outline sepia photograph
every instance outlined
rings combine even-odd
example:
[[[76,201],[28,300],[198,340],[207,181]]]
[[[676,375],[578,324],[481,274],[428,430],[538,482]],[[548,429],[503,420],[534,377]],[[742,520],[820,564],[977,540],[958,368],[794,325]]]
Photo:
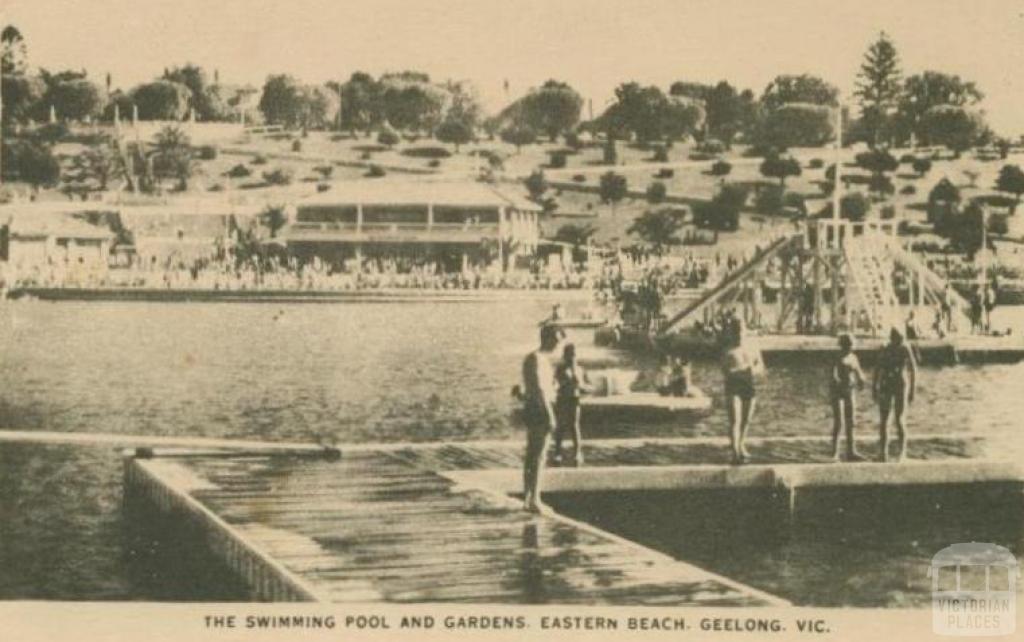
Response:
[[[141,639],[148,621],[155,640],[342,639],[585,637],[748,639],[997,636],[1016,634],[1024,537],[1024,4],[1019,0],[810,1],[706,0],[335,0],[3,0],[0,24],[0,640]]]

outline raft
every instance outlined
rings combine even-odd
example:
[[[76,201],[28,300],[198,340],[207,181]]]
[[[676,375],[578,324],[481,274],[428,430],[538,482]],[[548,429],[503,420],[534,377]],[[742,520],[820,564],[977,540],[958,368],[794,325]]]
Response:
[[[669,420],[684,415],[704,414],[712,409],[712,399],[697,388],[685,396],[663,396],[654,392],[632,392],[602,396],[586,396],[581,399],[581,408],[585,420],[592,421],[611,418],[619,420]]]

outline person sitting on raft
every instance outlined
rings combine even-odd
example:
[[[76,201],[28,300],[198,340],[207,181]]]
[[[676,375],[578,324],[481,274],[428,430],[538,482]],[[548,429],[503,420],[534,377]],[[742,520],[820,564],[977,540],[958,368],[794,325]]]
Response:
[[[830,396],[833,415],[833,433],[832,437],[833,453],[833,460],[840,461],[840,434],[845,422],[847,461],[863,461],[864,457],[857,452],[854,439],[856,399],[856,390],[863,387],[865,378],[859,360],[853,350],[854,344],[850,334],[842,334],[839,338],[840,353],[832,367],[830,383]]]

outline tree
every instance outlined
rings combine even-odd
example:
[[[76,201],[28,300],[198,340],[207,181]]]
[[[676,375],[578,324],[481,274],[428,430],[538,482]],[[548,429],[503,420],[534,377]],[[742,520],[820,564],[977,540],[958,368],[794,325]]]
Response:
[[[959,189],[946,178],[943,178],[933,187],[929,194],[927,208],[927,220],[935,226],[937,231],[950,216],[954,214],[960,203],[961,197]]]
[[[471,121],[468,117],[454,113],[450,113],[438,127],[436,131],[436,136],[439,141],[454,144],[456,153],[459,153],[460,145],[471,142],[474,138],[474,128]]]
[[[355,72],[350,77],[348,81],[341,86],[341,127],[350,131],[355,134],[356,130],[362,130],[368,137],[374,126],[382,119],[381,86],[369,74],[362,72]]]
[[[899,168],[899,162],[892,154],[885,150],[879,149],[869,151],[858,154],[855,159],[858,166],[869,171],[873,174],[882,174],[894,171]]]
[[[778,178],[780,182],[780,186],[784,187],[786,179],[791,176],[797,176],[801,175],[802,171],[799,161],[792,157],[781,157],[774,155],[764,159],[760,166],[760,171],[763,176],[770,178]]]
[[[530,200],[540,203],[544,194],[548,188],[548,184],[542,171],[536,170],[531,173],[524,182],[530,196]]]
[[[153,82],[140,85],[132,91],[132,100],[138,109],[139,119],[144,120],[160,120],[181,121],[187,113],[190,97],[190,92],[187,87],[179,83],[163,80]]]
[[[655,210],[648,210],[634,220],[627,230],[628,234],[635,235],[645,242],[653,245],[656,253],[661,254],[665,248],[674,245],[678,245],[682,242],[678,235],[679,231],[683,228],[685,220],[685,210],[677,208],[662,208]]]
[[[27,45],[19,29],[13,25],[7,25],[0,33],[0,74],[5,75],[24,75],[27,70]]]
[[[646,199],[651,204],[659,204],[663,202],[667,195],[667,189],[664,183],[659,181],[652,181],[646,191]]]
[[[951,105],[959,107],[968,107],[976,104],[985,96],[974,83],[962,80],[959,76],[933,71],[927,71],[906,78],[898,109],[898,121],[905,137],[913,133],[923,144],[930,144],[927,139],[927,132],[923,131],[923,117],[931,108],[943,105]]]
[[[230,113],[226,101],[216,85],[210,84],[207,74],[201,67],[193,64],[187,64],[181,67],[177,67],[164,71],[163,79],[184,85],[190,89],[190,107],[194,110],[198,119],[205,121],[216,121],[228,119]]]
[[[750,132],[753,128],[757,118],[757,106],[753,92],[749,90],[739,92],[727,82],[723,80],[716,85],[708,94],[705,101],[707,132],[710,137],[723,141],[726,145],[730,145],[738,134]]]
[[[722,231],[734,231],[739,229],[740,211],[745,205],[749,193],[743,186],[735,185],[724,185],[711,201],[694,206],[694,222],[698,227]]]
[[[865,219],[871,208],[871,201],[860,192],[850,192],[843,195],[840,202],[840,217],[852,221],[861,221]],[[825,207],[818,215],[822,218],[831,218],[833,214],[832,204],[828,203]]]
[[[925,158],[915,158],[912,164],[912,167],[919,177],[922,177],[930,171],[932,167],[932,163],[931,159]]]
[[[862,126],[866,129],[869,144],[877,145],[886,129],[890,112],[895,109],[902,93],[902,82],[898,56],[895,46],[885,32],[881,32],[876,41],[869,46],[860,69],[855,94],[859,98],[862,111]]]
[[[625,176],[609,171],[602,175],[600,179],[599,190],[600,197],[602,202],[611,205],[612,209],[612,215],[615,215],[615,204],[625,198],[628,192],[628,184]]]
[[[159,174],[173,176],[179,181],[178,190],[183,191],[188,190],[188,181],[192,175],[195,168],[191,150],[189,137],[177,126],[166,126],[155,135],[155,149],[153,153],[153,162],[155,171]]]
[[[49,146],[26,141],[21,141],[14,147],[17,175],[20,179],[30,184],[35,192],[45,187],[54,187],[61,179],[61,165]],[[10,163],[4,163],[5,169]]]
[[[518,154],[521,150],[522,146],[534,143],[536,139],[536,133],[531,127],[524,125],[512,125],[501,132],[501,137],[504,142],[515,145]]]
[[[300,122],[302,114],[302,103],[301,86],[295,78],[286,74],[270,75],[265,82],[259,104],[259,108],[267,123],[276,124],[292,127]]]
[[[759,125],[756,140],[763,147],[783,150],[793,147],[815,147],[823,145],[834,137],[833,124],[833,111],[827,107],[803,103],[789,103],[765,114]]]
[[[284,207],[278,206],[268,206],[258,216],[259,223],[267,228],[270,233],[270,238],[275,238],[278,231],[286,225],[288,220]]]
[[[400,75],[387,75],[381,78],[381,100],[383,115],[396,129],[410,131],[423,131],[431,134],[441,121],[445,104],[449,97],[449,93],[423,80],[424,76],[408,72]]]
[[[635,82],[621,84],[615,91],[616,101],[599,118],[599,125],[607,134],[610,139],[626,133],[633,133],[639,142],[646,143],[664,138],[669,127],[670,111],[669,100],[657,86],[642,86]]]
[[[594,226],[589,224],[565,224],[557,230],[553,240],[569,244],[576,247],[585,246],[594,235],[598,229]]]
[[[78,183],[95,182],[96,188],[101,191],[107,190],[110,179],[117,174],[124,171],[120,155],[114,147],[113,142],[109,140],[104,140],[99,144],[86,149],[74,157],[72,178]]]
[[[838,105],[838,89],[819,77],[806,74],[799,75],[779,75],[766,88],[761,98],[761,105],[767,110],[771,111],[779,108],[786,104],[799,103],[834,107]]]
[[[71,120],[79,120],[90,119],[101,114],[105,103],[101,88],[94,83],[84,78],[56,82],[49,87],[43,99],[44,104],[53,106],[59,116],[64,119]]]
[[[0,81],[0,93],[2,93],[2,113],[4,125],[12,122],[23,123],[29,120],[34,112],[36,112],[46,90],[46,85],[40,77],[21,74],[8,74],[5,70]]]
[[[536,131],[543,132],[554,142],[559,135],[572,129],[579,121],[583,102],[581,96],[568,84],[560,81],[548,80],[539,88],[533,90],[521,99],[522,116],[525,122]]]
[[[940,144],[953,151],[957,157],[964,151],[976,144],[977,139],[984,126],[980,114],[969,111],[963,107],[952,105],[938,105],[927,110],[922,116],[920,127],[922,138],[926,140],[928,144]]]
[[[1013,165],[1007,164],[1002,167],[998,176],[995,187],[997,190],[1011,194],[1015,197],[1015,202],[1010,211],[1011,215],[1015,214],[1016,210],[1020,203],[1022,194],[1024,194],[1024,172],[1019,165]]]

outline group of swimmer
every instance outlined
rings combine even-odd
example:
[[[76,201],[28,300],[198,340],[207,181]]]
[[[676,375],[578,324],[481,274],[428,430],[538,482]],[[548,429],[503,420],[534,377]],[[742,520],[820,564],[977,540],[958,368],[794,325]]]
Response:
[[[522,366],[523,389],[516,392],[523,402],[523,416],[527,434],[527,444],[524,462],[524,509],[539,514],[548,510],[540,500],[540,477],[547,455],[549,438],[554,437],[554,462],[562,463],[562,439],[567,432],[573,441],[573,464],[583,465],[580,422],[580,397],[588,388],[573,345],[563,345],[567,334],[555,323],[543,323],[540,328],[540,346],[525,357]],[[756,383],[765,370],[761,352],[747,337],[743,320],[735,317],[728,322],[723,338],[721,365],[733,463],[739,465],[751,460],[745,442],[756,405]],[[904,461],[907,448],[906,412],[914,399],[917,381],[917,362],[900,329],[892,328],[888,343],[881,348],[871,385],[872,395],[879,408],[880,450],[878,461],[890,462],[889,417],[896,426],[898,461]],[[829,397],[833,415],[832,456],[834,461],[842,460],[841,437],[845,431],[845,453],[847,461],[865,461],[857,450],[854,436],[857,392],[864,387],[866,378],[856,353],[852,335],[839,335],[839,352],[831,366],[829,378]],[[669,357],[655,381],[655,386],[662,395],[685,395],[691,378],[688,361]]]

